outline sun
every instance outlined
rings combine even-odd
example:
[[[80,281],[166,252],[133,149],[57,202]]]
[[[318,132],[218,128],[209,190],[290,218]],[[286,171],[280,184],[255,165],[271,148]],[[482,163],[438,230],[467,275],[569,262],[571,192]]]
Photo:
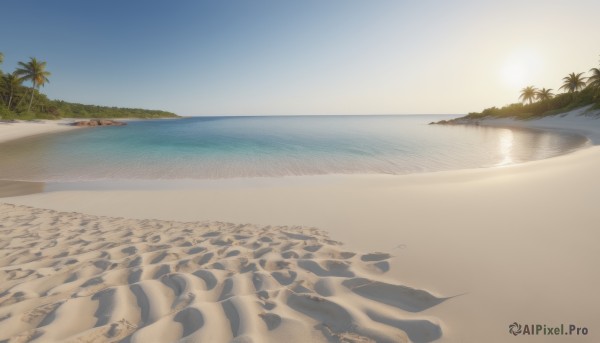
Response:
[[[501,72],[501,76],[503,80],[506,85],[512,88],[516,88],[523,87],[526,82],[527,78],[527,71],[525,67],[521,64],[512,62],[514,63],[508,63],[502,68]]]
[[[507,57],[500,71],[500,76],[505,85],[510,88],[516,89],[520,89],[529,85],[530,84],[535,83],[534,76],[539,68],[540,59],[538,57],[534,52],[528,51],[520,51],[522,52],[517,52]]]

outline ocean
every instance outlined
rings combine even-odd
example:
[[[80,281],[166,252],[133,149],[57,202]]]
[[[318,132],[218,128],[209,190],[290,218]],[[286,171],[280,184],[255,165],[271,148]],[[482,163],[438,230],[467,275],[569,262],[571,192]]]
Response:
[[[531,130],[466,126],[426,125],[430,122],[453,117],[437,115],[365,115],[361,116],[305,116],[199,117],[176,120],[131,121],[127,126],[78,129],[63,133],[34,136],[0,144],[0,179],[39,181],[87,181],[102,180],[207,179],[249,177],[278,177],[296,175],[350,174],[407,174],[460,169],[502,166],[556,156],[577,149],[588,142],[580,135]]]

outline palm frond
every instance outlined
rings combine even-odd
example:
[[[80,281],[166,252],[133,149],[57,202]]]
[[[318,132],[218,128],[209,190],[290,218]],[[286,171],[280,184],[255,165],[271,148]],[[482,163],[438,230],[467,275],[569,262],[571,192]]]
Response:
[[[563,84],[559,89],[559,90],[563,89],[570,93],[573,93],[578,91],[582,89],[586,86],[586,77],[582,77],[584,73],[580,73],[576,74],[572,73],[567,76],[563,78]]]
[[[587,85],[594,88],[600,88],[600,68],[593,68],[589,70],[592,74],[593,75],[589,77],[587,81]]]
[[[532,86],[529,86],[522,89],[521,92],[519,99],[521,99],[523,103],[527,102],[532,103],[533,99],[535,99],[536,92],[537,92],[536,88]]]
[[[547,89],[543,88],[537,91],[535,96],[537,100],[544,101],[542,100],[547,100],[551,99],[554,95],[552,92],[552,89]]]

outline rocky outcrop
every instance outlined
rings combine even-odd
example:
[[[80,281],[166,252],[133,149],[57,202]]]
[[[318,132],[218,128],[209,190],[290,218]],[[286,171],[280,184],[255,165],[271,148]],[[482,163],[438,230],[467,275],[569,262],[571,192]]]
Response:
[[[126,124],[128,123],[111,120],[95,119],[94,120],[84,121],[78,121],[71,124],[71,125],[81,127],[85,127],[106,126],[121,126],[128,125]]]

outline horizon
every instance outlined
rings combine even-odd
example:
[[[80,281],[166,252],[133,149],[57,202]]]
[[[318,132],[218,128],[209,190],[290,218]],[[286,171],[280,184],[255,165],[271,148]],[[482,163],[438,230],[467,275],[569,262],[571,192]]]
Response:
[[[226,114],[212,115],[208,114],[204,115],[179,115],[180,117],[187,118],[200,118],[223,117],[293,117],[316,116],[461,116],[465,114],[460,113],[422,113],[418,114],[404,113],[386,113],[382,114],[378,113],[367,113],[337,114],[323,114],[315,113],[313,114]],[[154,118],[157,120],[171,119],[171,118],[158,118]],[[178,118],[172,118],[173,120]]]
[[[600,4],[593,1],[533,1],[525,4],[515,1],[494,4],[465,1],[446,3],[427,1],[416,4],[391,1],[370,2],[346,1],[280,3],[275,1],[235,2],[200,2],[182,1],[175,4],[155,1],[85,3],[69,0],[58,4],[39,1],[5,1],[0,6],[5,14],[27,13],[30,20],[23,26],[23,16],[11,15],[0,22],[0,38],[5,59],[0,69],[10,73],[20,61],[35,57],[48,63],[51,82],[41,89],[49,98],[93,105],[156,109],[174,112],[182,116],[355,115],[453,115],[479,111],[485,108],[518,102],[519,90],[530,85],[558,90],[563,77],[572,72],[586,72],[599,64],[600,51],[590,40],[591,33],[600,31],[600,21],[594,20]]]

